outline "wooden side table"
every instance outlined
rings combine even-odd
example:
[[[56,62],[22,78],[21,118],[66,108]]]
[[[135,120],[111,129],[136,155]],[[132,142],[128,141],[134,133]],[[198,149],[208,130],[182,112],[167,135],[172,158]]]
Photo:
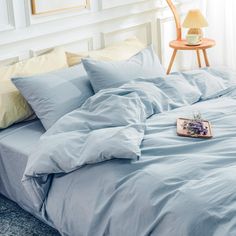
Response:
[[[201,68],[202,67],[200,53],[201,49],[203,52],[204,58],[206,66],[208,67],[210,66],[206,50],[215,46],[215,41],[211,39],[203,38],[201,44],[197,46],[188,46],[186,40],[175,40],[170,42],[169,46],[174,49],[169,65],[167,72],[168,75],[170,73],[175,59],[177,54],[178,50],[189,50],[196,51],[199,68]]]

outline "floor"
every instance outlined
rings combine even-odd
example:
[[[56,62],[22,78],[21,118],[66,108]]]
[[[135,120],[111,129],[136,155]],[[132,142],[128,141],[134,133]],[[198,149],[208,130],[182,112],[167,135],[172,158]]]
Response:
[[[0,236],[58,236],[60,235],[57,231],[50,227],[46,225],[28,213],[23,210],[16,204],[7,199],[1,195],[0,196]]]

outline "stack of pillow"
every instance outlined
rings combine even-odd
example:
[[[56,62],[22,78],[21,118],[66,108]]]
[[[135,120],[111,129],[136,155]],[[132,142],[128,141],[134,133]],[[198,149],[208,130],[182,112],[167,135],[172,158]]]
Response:
[[[21,62],[11,66],[0,68],[0,105],[1,109],[0,120],[0,128],[5,128],[10,125],[28,118],[32,115],[34,111],[37,116],[41,121],[46,131],[59,119],[66,114],[78,108],[91,96],[103,89],[118,87],[132,80],[140,78],[142,79],[161,78],[154,81],[161,90],[165,91],[169,98],[173,99],[177,102],[190,105],[198,101],[203,93],[197,89],[194,81],[187,82],[183,74],[173,75],[166,77],[164,69],[160,63],[159,59],[151,46],[145,47],[137,38],[132,38],[101,50],[78,54],[66,53],[61,49],[57,49],[47,54]],[[204,83],[201,78],[201,83]],[[11,83],[11,77],[13,84]]]
[[[1,109],[0,122],[0,129],[5,128],[13,124],[24,120],[30,117],[34,112],[41,121],[46,130],[50,128],[57,120],[65,114],[79,107],[91,96],[102,88],[113,87],[135,78],[138,74],[143,76],[150,77],[164,74],[164,71],[160,64],[159,60],[151,47],[145,49],[145,45],[136,38],[132,38],[113,45],[101,50],[78,54],[67,53],[62,49],[57,49],[47,54],[32,58],[26,61],[20,62],[13,65],[0,68],[0,105]],[[109,78],[109,71],[112,72],[114,66],[118,67],[116,72],[115,69]],[[107,68],[108,75],[102,76]],[[80,61],[85,57],[90,57],[90,59],[84,59],[83,63]],[[116,73],[119,71],[122,72],[121,76]],[[126,74],[126,80],[121,78]],[[104,71],[98,72],[104,67]],[[128,68],[132,66],[132,71]]]
[[[0,129],[5,128],[9,126],[14,123],[19,122],[28,118],[34,113],[31,108],[27,102],[16,88],[11,82],[11,78],[15,76],[29,76],[48,72],[68,67],[67,58],[65,53],[63,49],[58,48],[44,55],[37,57],[31,58],[31,59],[14,64],[13,65],[0,67]]]

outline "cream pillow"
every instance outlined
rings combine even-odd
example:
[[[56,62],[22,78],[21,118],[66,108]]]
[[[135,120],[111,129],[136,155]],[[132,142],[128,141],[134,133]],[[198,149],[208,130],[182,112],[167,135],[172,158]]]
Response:
[[[16,122],[19,122],[29,117],[33,114],[33,112],[31,108],[12,83],[11,82],[10,80],[0,81],[0,106],[1,110],[0,115],[0,128],[5,128],[12,124]]]
[[[27,102],[16,88],[11,82],[11,78],[17,76],[29,76],[48,72],[68,67],[66,54],[62,48],[58,48],[48,53],[37,57],[31,58],[27,60],[19,62],[13,65],[0,67],[0,129],[5,128],[9,126],[14,123],[21,121],[27,118],[33,114],[33,112]]]
[[[133,37],[126,40],[112,45],[100,50],[91,51],[83,53],[79,53],[77,54],[67,52],[66,54],[67,54],[68,65],[71,66],[81,63],[81,59],[85,58],[86,57],[90,57],[97,60],[112,61],[121,61],[126,60],[130,58],[142,50],[146,47],[146,45],[139,41],[136,37]]]
[[[69,52],[66,52],[67,60],[67,64],[68,62],[69,67],[76,66],[74,65],[80,64],[82,59],[87,57],[89,56],[88,52],[81,53],[77,54]]]

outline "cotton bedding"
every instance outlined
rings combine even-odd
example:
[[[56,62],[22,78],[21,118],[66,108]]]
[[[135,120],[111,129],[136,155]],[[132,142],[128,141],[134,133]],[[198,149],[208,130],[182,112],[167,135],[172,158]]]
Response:
[[[163,84],[162,78],[137,79],[120,87],[102,90],[87,100],[82,107],[64,116],[57,122],[41,137],[39,142],[30,154],[23,178],[23,184],[25,189],[29,194],[32,204],[36,212],[41,214],[42,219],[57,228],[62,235],[88,235],[158,235],[209,236],[236,235],[236,189],[235,185],[236,169],[236,96],[235,77],[222,71],[207,69],[207,73],[219,76],[226,88],[216,87],[214,94],[208,83],[205,89],[211,89],[211,96],[206,98],[200,88],[193,87],[190,93],[189,88],[179,81],[180,76],[188,85],[191,74],[178,74],[176,79],[172,76],[174,86]],[[191,117],[194,111],[200,111],[204,119],[210,120],[213,126],[214,138],[210,140],[193,139],[176,136],[176,119],[180,117]]]
[[[39,120],[32,120],[34,121],[22,122],[14,125],[7,129],[0,131],[0,193],[12,200],[17,202],[21,207],[33,214],[40,216],[38,212],[33,209],[30,197],[26,192],[23,186],[21,181],[28,159],[28,157],[32,150],[40,139],[40,137],[45,131]]]
[[[235,147],[236,137],[236,90],[234,77],[226,76],[225,72],[219,72],[224,75],[220,77],[225,86],[224,88],[217,86],[213,94],[210,86],[206,83],[211,91],[211,96],[206,98],[200,88],[195,88],[190,92],[188,86],[178,82],[180,77],[188,84],[189,75],[179,74],[177,79],[173,77],[173,86],[163,84],[163,78],[137,79],[118,88],[104,89],[87,100],[82,107],[64,116],[41,137],[36,149],[31,152],[23,178],[23,184],[30,197],[35,210],[41,213],[41,217],[50,224],[55,226],[62,235],[165,235],[171,236],[182,235],[215,235],[236,235],[236,193],[235,189],[236,165],[236,151]],[[193,139],[176,136],[176,118],[181,117],[191,117],[194,111],[201,111],[203,118],[211,121],[213,126],[214,138],[210,140]],[[207,69],[202,75],[206,72],[215,77],[217,71]]]

